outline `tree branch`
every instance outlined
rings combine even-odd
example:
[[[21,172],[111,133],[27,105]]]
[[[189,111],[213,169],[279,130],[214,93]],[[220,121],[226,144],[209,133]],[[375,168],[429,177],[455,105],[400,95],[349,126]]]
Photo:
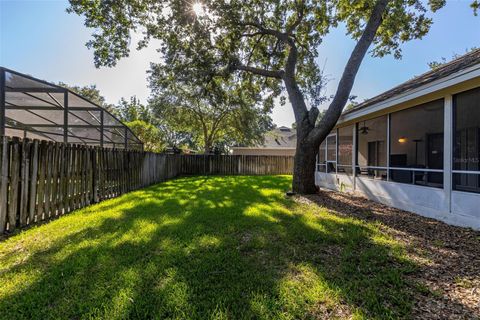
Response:
[[[289,39],[288,43],[290,48],[287,59],[285,69],[285,76],[293,79],[295,76],[295,72],[297,61],[298,55],[298,51],[294,40],[289,38]]]
[[[249,54],[248,58],[247,59],[247,65],[249,64],[252,56],[256,49],[258,45],[261,41],[264,35],[262,34],[257,40],[250,53]]]
[[[225,111],[219,115],[219,117],[213,122],[211,135],[214,136],[214,133],[217,131],[218,127],[218,126],[228,114],[231,110],[227,110]]]
[[[341,114],[343,109],[347,102],[355,80],[356,75],[369,47],[373,41],[377,31],[383,20],[383,15],[390,0],[378,0],[375,4],[367,24],[363,33],[351,54],[338,85],[337,91],[326,113],[320,122],[320,124],[312,130],[309,136],[309,141],[320,144],[327,134],[332,130]]]
[[[285,68],[285,73],[283,78],[285,85],[292,107],[294,111],[295,120],[299,128],[303,127],[301,124],[307,121],[309,127],[313,127],[309,122],[308,111],[303,94],[299,87],[295,77],[295,71],[297,62],[298,54],[297,48],[293,40],[291,39],[291,41],[289,45],[290,47]],[[302,134],[302,136],[298,136],[297,139],[302,140],[306,137]]]
[[[240,36],[243,37],[254,37],[260,35],[265,35],[265,33],[263,32],[258,31],[260,32],[249,33],[245,33]]]
[[[315,125],[317,119],[319,114],[319,111],[317,107],[313,106],[310,110],[308,114],[309,118],[309,122],[314,125]]]
[[[294,76],[298,53],[294,37],[289,36],[301,22],[303,20],[304,12],[304,1],[302,0],[301,3],[301,9],[298,14],[298,18],[286,33],[277,30],[266,28],[259,23],[251,22],[241,22],[238,24],[245,26],[249,26],[257,28],[259,31],[254,33],[244,34],[241,36],[252,37],[258,35],[270,35],[274,36],[279,40],[288,44],[290,48],[285,71],[272,71],[240,65],[235,66],[237,70],[249,71],[256,74],[268,77],[272,77],[280,79],[285,74],[290,76]]]
[[[311,55],[313,55],[313,52],[305,45],[301,43],[295,35],[291,35],[291,36],[299,46]]]
[[[298,6],[299,7],[299,11],[297,15],[297,19],[295,21],[291,26],[287,28],[286,33],[287,35],[291,35],[293,31],[295,31],[302,21],[304,16],[304,0],[301,0]]]
[[[231,67],[236,70],[245,71],[253,73],[257,75],[279,79],[283,79],[284,71],[274,70],[270,70],[247,66],[240,64],[235,64]]]
[[[244,36],[251,36],[256,34],[260,34],[271,35],[278,38],[279,39],[284,41],[288,38],[288,34],[274,29],[266,28],[259,23],[251,22],[239,22],[240,25],[244,26],[248,26],[257,28],[259,31],[255,33],[241,35]]]

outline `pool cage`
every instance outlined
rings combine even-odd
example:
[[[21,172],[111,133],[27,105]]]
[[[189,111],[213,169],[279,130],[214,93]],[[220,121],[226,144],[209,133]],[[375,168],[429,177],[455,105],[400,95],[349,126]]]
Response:
[[[59,142],[124,149],[143,150],[143,143],[135,136],[131,130],[108,111],[85,98],[67,89],[0,66],[0,136],[7,136],[54,141]]]

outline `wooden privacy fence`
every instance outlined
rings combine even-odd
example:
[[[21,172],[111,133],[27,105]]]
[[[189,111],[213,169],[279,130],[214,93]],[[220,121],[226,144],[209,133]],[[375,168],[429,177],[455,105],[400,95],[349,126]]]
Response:
[[[179,166],[177,169],[179,174],[184,175],[262,175],[285,174],[293,174],[293,156],[255,156],[233,155],[179,155],[175,157]]]
[[[0,144],[0,233],[11,232],[16,228],[21,228],[44,221],[50,220],[72,211],[103,200],[115,197],[127,192],[183,175],[287,174],[291,174],[293,169],[293,157],[285,156],[176,155],[158,154],[138,151],[113,149],[35,140],[1,137]]]

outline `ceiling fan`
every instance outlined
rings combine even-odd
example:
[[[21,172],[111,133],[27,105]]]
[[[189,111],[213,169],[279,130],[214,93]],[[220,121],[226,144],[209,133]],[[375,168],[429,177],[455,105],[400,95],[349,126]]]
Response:
[[[360,133],[364,135],[368,134],[368,133],[370,129],[367,125],[366,127],[366,123],[365,120],[363,126],[359,128]]]

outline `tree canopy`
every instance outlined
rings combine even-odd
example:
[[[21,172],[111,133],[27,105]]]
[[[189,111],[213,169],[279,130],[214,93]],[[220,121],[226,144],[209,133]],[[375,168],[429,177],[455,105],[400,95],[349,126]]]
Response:
[[[128,100],[122,97],[117,105],[114,106],[112,112],[120,118],[144,144],[144,150],[152,152],[161,152],[168,146],[167,135],[160,125],[160,121],[154,117],[154,115],[149,105],[144,105],[134,96]]]
[[[157,127],[152,124],[142,120],[137,119],[130,122],[125,123],[143,143],[145,151],[156,152],[160,152],[164,151],[167,146],[166,140],[164,136],[162,131]]]
[[[112,110],[113,105],[107,104],[105,98],[101,94],[99,90],[96,85],[76,86],[72,86],[62,82],[59,82],[58,85],[62,87],[66,88],[78,94],[96,104],[110,111]]]
[[[115,107],[114,113],[121,119],[126,122],[130,122],[138,120],[141,120],[148,123],[154,123],[155,121],[151,108],[147,105],[142,104],[136,96],[133,96],[128,100],[122,97],[119,102]]]
[[[194,76],[187,74],[180,76],[178,71],[181,64],[173,62],[169,64],[152,64],[150,75],[150,85],[152,92],[151,104],[157,118],[161,119],[175,131],[190,133],[195,140],[196,144],[203,149],[205,153],[211,153],[214,147],[225,149],[226,147],[239,144],[250,145],[263,141],[264,133],[272,128],[272,121],[269,115],[272,104],[259,105],[262,100],[260,87],[252,88],[250,83],[242,81],[237,82],[221,77],[214,77],[198,75]]]

